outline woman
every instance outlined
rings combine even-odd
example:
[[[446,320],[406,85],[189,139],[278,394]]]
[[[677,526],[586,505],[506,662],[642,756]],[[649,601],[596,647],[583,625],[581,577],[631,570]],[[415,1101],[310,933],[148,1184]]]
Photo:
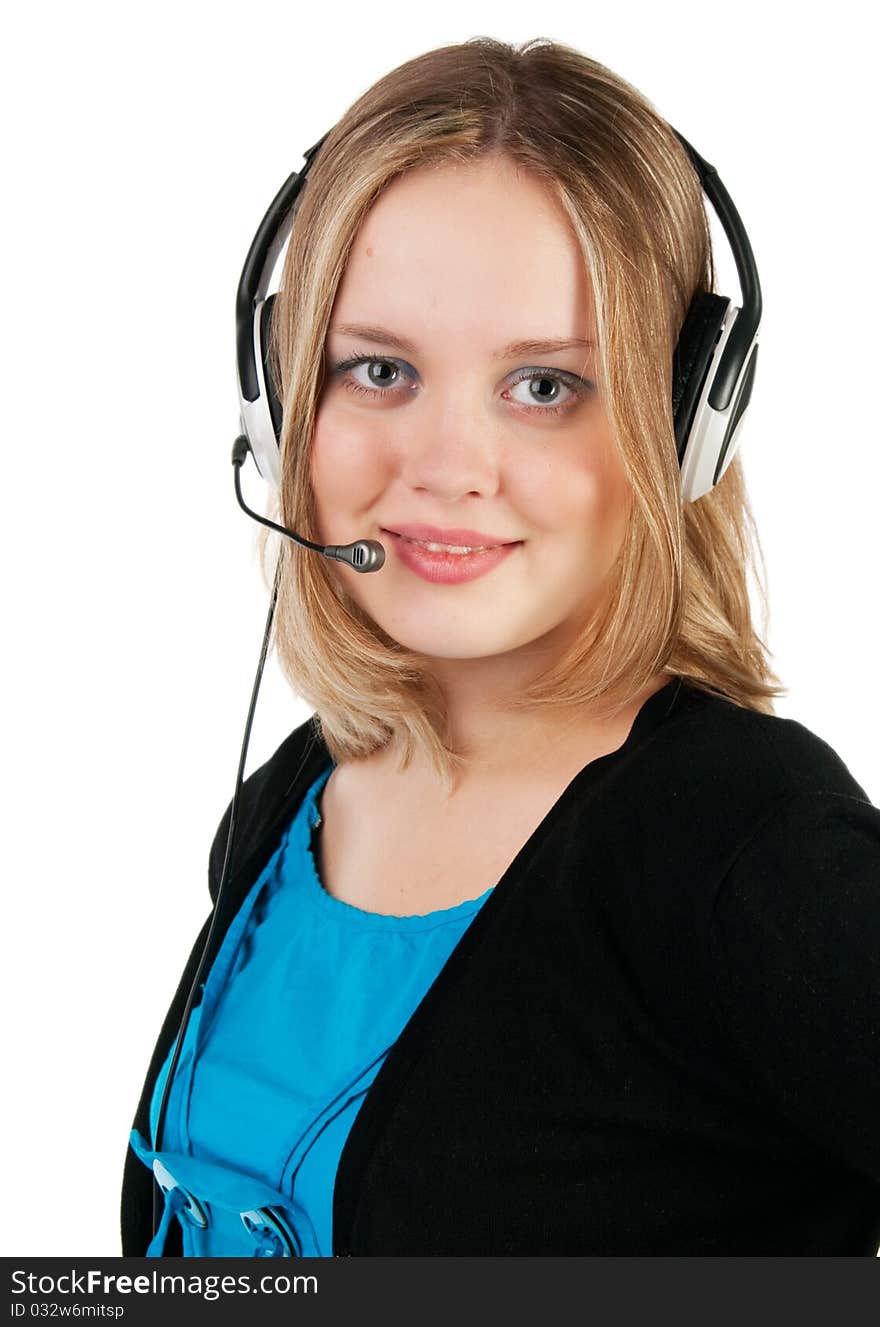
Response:
[[[685,314],[715,283],[701,184],[682,142],[639,93],[602,66],[559,44],[474,41],[430,52],[392,72],[358,100],[319,148],[297,207],[272,324],[274,374],[285,409],[280,437],[280,520],[322,542],[374,538],[386,551],[379,574],[366,575],[285,542],[279,549],[276,647],[288,680],[316,711],[243,786],[231,864],[223,863],[232,809],[220,825],[209,862],[212,899],[225,876],[200,987],[173,1072],[172,1053],[212,919],[203,928],[158,1041],[135,1122],[123,1193],[123,1252],[198,1255],[874,1255],[880,1238],[880,1071],[876,1045],[880,814],[824,741],[771,709],[779,688],[751,619],[749,510],[738,456],[696,500],[685,500],[672,406]],[[151,1168],[163,1190],[162,1223],[153,1218]]]

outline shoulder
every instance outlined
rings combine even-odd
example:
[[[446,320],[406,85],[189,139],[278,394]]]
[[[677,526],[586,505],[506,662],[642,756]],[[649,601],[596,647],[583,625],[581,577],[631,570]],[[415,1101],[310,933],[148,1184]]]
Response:
[[[667,697],[660,691],[646,703],[652,708],[649,720],[640,722],[636,741],[581,780],[558,827],[574,852],[599,858],[616,878],[626,878],[644,906],[645,889],[663,881],[659,893],[667,900],[670,888],[682,902],[691,897],[700,906],[751,841],[760,849],[760,828],[773,822],[781,844],[795,840],[820,810],[828,837],[849,832],[840,824],[857,816],[863,824],[880,825],[880,815],[832,745],[799,721],[755,711],[685,682]]]
[[[658,745],[667,759],[705,781],[710,790],[746,796],[750,784],[758,796],[773,802],[799,794],[838,794],[869,802],[868,795],[854,777],[839,753],[821,736],[796,719],[759,712],[685,682],[675,704],[657,731]]]
[[[696,696],[687,699],[678,724],[671,725],[665,738],[670,777],[659,818],[666,816],[681,866],[698,884],[697,895],[714,910],[713,926],[725,921],[740,936],[747,916],[780,935],[813,926],[817,934],[825,921],[833,931],[832,916],[844,930],[880,912],[880,813],[831,744],[797,720],[757,712],[714,697]]]

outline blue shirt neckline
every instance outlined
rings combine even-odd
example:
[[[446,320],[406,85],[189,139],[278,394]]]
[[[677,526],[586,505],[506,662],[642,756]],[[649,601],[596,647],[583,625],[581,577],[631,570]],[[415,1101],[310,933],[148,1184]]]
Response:
[[[316,801],[336,764],[332,761],[307,790],[295,822],[303,832],[307,868],[304,873],[307,892],[311,901],[331,919],[340,923],[365,929],[405,932],[424,931],[460,921],[475,914],[496,886],[490,886],[477,898],[466,900],[449,908],[439,909],[423,914],[396,915],[369,911],[338,899],[329,894],[320,879],[311,847],[311,833],[321,820]]]

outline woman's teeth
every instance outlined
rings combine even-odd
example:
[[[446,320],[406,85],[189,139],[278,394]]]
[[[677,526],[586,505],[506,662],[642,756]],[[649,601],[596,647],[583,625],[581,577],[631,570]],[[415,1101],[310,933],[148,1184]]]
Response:
[[[412,539],[405,536],[401,536],[409,541],[417,544],[425,548],[429,551],[442,552],[446,552],[456,554],[467,554],[479,551],[486,551],[488,546],[469,547],[461,546],[455,546]]]

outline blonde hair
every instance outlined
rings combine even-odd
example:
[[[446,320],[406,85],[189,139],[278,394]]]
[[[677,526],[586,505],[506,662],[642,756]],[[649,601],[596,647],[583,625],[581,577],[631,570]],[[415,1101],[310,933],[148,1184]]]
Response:
[[[561,204],[573,227],[592,284],[598,333],[598,386],[633,496],[627,529],[602,602],[574,647],[506,704],[511,711],[574,706],[605,717],[619,711],[657,675],[680,676],[739,705],[773,714],[773,698],[783,692],[752,621],[747,574],[752,570],[767,622],[766,569],[737,454],[716,486],[696,502],[682,503],[671,406],[672,354],[692,296],[715,287],[711,241],[699,177],[675,133],[640,93],[609,69],[564,44],[539,38],[516,46],[479,36],[430,51],[389,72],[362,95],[331,130],[315,158],[299,200],[273,315],[272,363],[284,407],[278,520],[312,539],[318,539],[310,473],[310,446],[324,371],[324,342],[334,301],[358,227],[384,187],[408,170],[502,153],[538,178]],[[427,658],[395,642],[351,598],[326,560],[274,535],[262,537],[262,573],[279,585],[274,635],[280,667],[291,687],[313,707],[325,742],[336,763],[367,756],[395,738],[401,742],[403,770],[418,750],[450,787],[462,760],[449,741],[443,697]]]

